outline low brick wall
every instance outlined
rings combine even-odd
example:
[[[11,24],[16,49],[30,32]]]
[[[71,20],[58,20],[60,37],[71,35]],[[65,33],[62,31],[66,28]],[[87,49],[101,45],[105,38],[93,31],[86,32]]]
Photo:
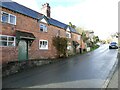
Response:
[[[10,75],[13,74],[17,73],[23,70],[28,69],[35,67],[36,67],[47,64],[53,63],[59,60],[28,60],[26,61],[20,61],[22,62],[15,61],[3,64],[2,67],[2,77],[5,77]]]

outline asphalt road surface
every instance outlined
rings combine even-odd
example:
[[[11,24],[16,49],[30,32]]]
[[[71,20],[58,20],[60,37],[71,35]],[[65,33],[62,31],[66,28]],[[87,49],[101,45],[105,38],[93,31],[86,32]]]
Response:
[[[28,70],[24,71],[20,73],[15,74],[5,78],[3,78],[3,88],[102,88],[104,85],[105,81],[114,65],[116,61],[118,49],[113,49],[109,50],[108,45],[103,45],[96,50],[86,54],[80,55],[74,56],[76,57],[69,58],[53,64],[46,65]]]

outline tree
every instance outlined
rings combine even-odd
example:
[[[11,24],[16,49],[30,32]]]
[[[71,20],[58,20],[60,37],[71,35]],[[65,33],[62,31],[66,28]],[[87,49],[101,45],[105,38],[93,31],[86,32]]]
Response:
[[[85,42],[89,39],[86,35],[85,31],[83,31],[81,37],[83,40],[83,42]]]
[[[89,39],[86,35],[86,34],[85,30],[79,27],[76,27],[77,32],[81,34],[81,38],[83,39],[83,42],[85,42]]]
[[[93,39],[95,45],[99,40],[99,37],[98,36],[94,36]]]
[[[118,32],[111,34],[111,37],[114,38],[114,37],[118,38],[119,34]]]
[[[69,27],[70,26],[75,29],[77,27],[70,22],[69,23]]]
[[[80,27],[76,27],[76,31],[80,33],[81,34],[83,33],[81,32],[85,32],[83,31],[85,30]]]

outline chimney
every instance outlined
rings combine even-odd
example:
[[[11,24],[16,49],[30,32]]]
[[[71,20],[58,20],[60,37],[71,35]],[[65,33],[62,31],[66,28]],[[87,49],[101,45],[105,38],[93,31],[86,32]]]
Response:
[[[44,3],[46,4],[43,4],[41,9],[42,13],[43,14],[48,17],[50,18],[50,12],[51,14],[49,3]]]

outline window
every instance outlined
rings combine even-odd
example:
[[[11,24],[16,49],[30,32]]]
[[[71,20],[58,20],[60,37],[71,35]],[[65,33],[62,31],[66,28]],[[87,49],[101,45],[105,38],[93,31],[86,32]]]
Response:
[[[71,50],[72,47],[71,46],[67,46],[67,50]]]
[[[48,41],[46,40],[40,40],[39,43],[39,49],[48,49]]]
[[[16,21],[15,18],[16,20],[15,16],[11,15],[10,16],[10,23],[15,25],[16,23]]]
[[[13,24],[16,25],[16,16],[2,11],[1,13],[2,17],[1,15],[1,21],[7,23]]]
[[[81,37],[79,36],[81,35],[78,35],[78,39],[79,41]]]
[[[43,32],[47,32],[47,26],[43,24],[40,24],[40,31]]]
[[[0,46],[15,46],[15,37],[13,36],[0,35]]]
[[[67,32],[66,31],[66,36],[67,38],[71,38],[71,33]]]
[[[8,20],[9,14],[3,12],[2,15],[2,22],[8,22]]]

